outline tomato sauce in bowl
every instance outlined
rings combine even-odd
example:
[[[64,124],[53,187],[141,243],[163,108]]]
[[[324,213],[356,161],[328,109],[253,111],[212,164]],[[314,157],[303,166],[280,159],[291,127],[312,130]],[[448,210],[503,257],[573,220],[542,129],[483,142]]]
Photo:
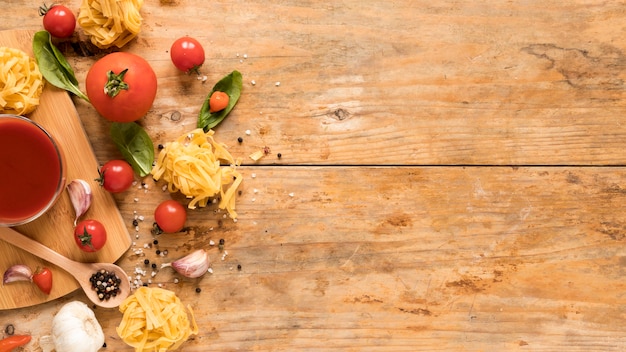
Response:
[[[63,191],[65,186],[65,165],[61,150],[51,135],[41,126],[27,118],[13,115],[0,114],[0,226],[14,226],[21,225],[36,219],[52,207]]]

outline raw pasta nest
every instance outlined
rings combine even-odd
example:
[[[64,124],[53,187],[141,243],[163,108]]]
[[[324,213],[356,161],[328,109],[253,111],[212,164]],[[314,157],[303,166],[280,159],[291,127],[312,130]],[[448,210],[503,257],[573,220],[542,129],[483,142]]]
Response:
[[[198,328],[190,306],[185,307],[173,291],[160,288],[151,288],[143,286],[139,288],[119,305],[119,310],[123,315],[121,323],[115,330],[123,341],[134,348],[136,352],[147,352],[152,351],[163,352],[177,349],[193,334],[198,334]],[[190,320],[186,310],[189,310]]]
[[[213,137],[214,131],[210,130],[206,133],[201,129],[196,129],[191,132],[181,136],[174,141],[166,144],[161,151],[151,172],[155,180],[162,179],[167,182],[168,189],[171,193],[178,191],[192,199],[187,206],[192,209],[198,206],[203,207],[207,205],[209,200],[218,195],[220,199],[218,207],[227,210],[231,218],[236,218],[235,205],[235,193],[242,180],[242,176],[236,168],[238,163],[227,150],[224,144],[216,142]],[[220,160],[228,162],[230,164],[222,167]]]
[[[30,57],[24,52],[17,49],[6,47],[0,47],[0,112],[19,115],[24,115],[33,111],[39,104],[39,99],[43,91],[44,81],[41,73],[35,59]]]
[[[139,12],[144,0],[84,0],[81,4],[78,16],[77,21],[87,35],[88,34],[92,43],[101,49],[105,49],[114,46],[121,48],[137,36],[141,28],[142,18]]]

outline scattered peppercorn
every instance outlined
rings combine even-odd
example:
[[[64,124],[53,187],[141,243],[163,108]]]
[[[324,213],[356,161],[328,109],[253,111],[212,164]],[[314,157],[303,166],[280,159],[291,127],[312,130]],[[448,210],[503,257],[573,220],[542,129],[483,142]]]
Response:
[[[137,219],[134,219],[132,223],[135,227],[139,225],[139,223]]]
[[[201,288],[199,287],[198,287],[194,290],[198,293],[202,292],[201,291]]]
[[[243,138],[242,137],[238,137],[237,141],[240,143],[242,143],[243,142]]]
[[[158,149],[160,150],[164,148],[163,144],[158,144]]]
[[[158,240],[154,239],[156,240],[153,240],[153,244],[156,245],[158,244]]]
[[[152,263],[151,267],[154,269],[156,269],[157,268],[157,264],[156,263]]]
[[[8,324],[5,328],[5,333],[8,335],[12,335],[16,332],[15,331],[14,325],[10,324]]]
[[[241,264],[238,264],[237,266],[237,270],[240,271],[242,270],[242,268]]]
[[[147,259],[144,259],[144,264],[147,265],[151,262]]]
[[[218,248],[221,251],[223,251],[225,243],[225,240],[224,239],[220,239],[219,241]]]
[[[102,348],[106,348],[107,346],[106,342],[104,342]]]
[[[282,153],[278,153],[277,156],[279,159],[282,157]]]
[[[157,255],[160,255],[161,253],[161,251],[157,249],[156,252]]]

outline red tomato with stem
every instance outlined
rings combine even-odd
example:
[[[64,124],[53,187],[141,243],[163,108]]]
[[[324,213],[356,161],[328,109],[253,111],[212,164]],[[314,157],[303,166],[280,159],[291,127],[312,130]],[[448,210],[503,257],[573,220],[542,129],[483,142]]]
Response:
[[[44,267],[45,268],[38,268],[32,276],[32,280],[38,287],[42,292],[46,294],[50,294],[52,287],[53,279],[52,275],[52,271],[48,268]]]
[[[130,164],[124,160],[111,160],[103,165],[98,171],[99,175],[99,179],[96,179],[105,190],[112,193],[118,193],[126,191],[131,186],[134,181],[134,172]]]
[[[228,106],[229,102],[229,95],[226,93],[220,91],[216,91],[211,94],[209,102],[209,110],[211,113],[220,111],[224,109]]]
[[[187,73],[196,72],[194,73],[199,74],[199,69],[203,64],[205,60],[205,53],[203,47],[196,39],[189,37],[183,37],[176,40],[172,45],[170,50],[170,54],[172,62],[176,68]]]
[[[74,231],[74,236],[76,244],[78,245],[80,249],[86,252],[95,252],[101,249],[105,244],[107,240],[107,235],[105,227],[99,221],[92,219],[80,221]]]
[[[115,52],[105,56],[94,63],[88,72],[86,78],[86,93],[91,103],[101,116],[110,121],[119,122],[133,122],[146,115],[153,103],[157,92],[157,78],[155,72],[147,61],[141,57],[127,52]]]
[[[39,8],[39,12],[40,16],[43,16],[43,25],[45,30],[49,32],[51,36],[59,38],[65,38],[69,37],[74,33],[76,24],[76,19],[72,11],[67,7],[62,5],[54,4],[48,7],[45,4]]]
[[[163,232],[170,233],[178,232],[182,230],[186,221],[187,213],[184,206],[175,200],[166,200],[159,204],[155,210],[155,221],[158,226]]]

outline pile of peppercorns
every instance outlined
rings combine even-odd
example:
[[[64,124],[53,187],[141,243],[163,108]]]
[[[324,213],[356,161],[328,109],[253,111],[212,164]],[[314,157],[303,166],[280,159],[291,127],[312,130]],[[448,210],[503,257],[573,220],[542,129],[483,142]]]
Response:
[[[93,274],[90,278],[91,286],[97,292],[99,300],[107,300],[111,298],[116,296],[120,291],[121,280],[115,273],[102,269]]]

